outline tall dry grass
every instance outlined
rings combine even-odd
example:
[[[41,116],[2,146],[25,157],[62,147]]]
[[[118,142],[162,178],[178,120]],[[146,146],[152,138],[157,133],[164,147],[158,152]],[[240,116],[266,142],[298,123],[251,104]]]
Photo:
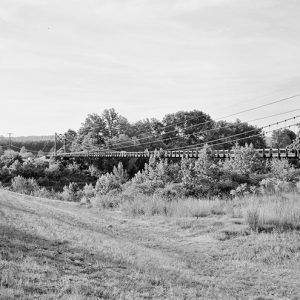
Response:
[[[250,228],[256,231],[281,230],[300,230],[300,198],[299,194],[295,193],[291,193],[289,194],[277,195],[265,196],[250,198],[243,199],[243,205],[242,209],[243,215]]]
[[[219,200],[196,199],[192,198],[180,199],[176,199],[172,201],[164,199],[158,196],[146,196],[142,195],[144,196],[137,197],[129,201],[126,201],[121,204],[121,209],[130,215],[135,216],[141,215],[152,216],[159,215],[171,217],[197,217],[195,218],[204,217],[214,214],[218,215],[221,214],[225,214],[225,208],[226,202]]]
[[[212,200],[204,199],[186,198],[170,200],[165,199],[158,196],[148,196],[142,195],[125,201],[121,201],[120,206],[121,210],[132,216],[141,216],[139,215],[151,216],[160,215],[160,216],[185,218],[192,217],[199,218],[214,215],[220,215],[225,214],[231,217],[244,218],[245,222],[253,231],[294,230],[300,230],[300,195],[297,193],[288,193],[290,194],[254,196],[234,199],[235,200],[224,200],[216,199]]]

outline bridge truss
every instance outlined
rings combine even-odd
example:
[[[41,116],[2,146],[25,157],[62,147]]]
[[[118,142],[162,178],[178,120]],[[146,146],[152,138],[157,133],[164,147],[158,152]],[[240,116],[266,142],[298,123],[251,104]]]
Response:
[[[55,145],[54,156],[58,158],[91,158],[95,159],[102,158],[148,158],[153,155],[157,155],[167,158],[198,158],[202,152],[203,147],[206,145],[211,148],[210,151],[215,158],[234,158],[235,152],[234,150],[214,150],[214,146],[219,146],[228,143],[237,143],[243,140],[260,136],[263,134],[274,132],[270,130],[271,126],[277,125],[277,130],[290,128],[290,127],[298,125],[295,120],[300,117],[300,115],[258,128],[264,130],[269,129],[269,131],[264,131],[260,133],[255,133],[256,129],[245,132],[235,134],[228,137],[222,137],[206,143],[201,143],[178,148],[148,151],[149,150],[141,151],[124,151],[124,149],[133,146],[123,146],[117,145],[116,148],[120,148],[123,150],[100,149],[90,150],[88,149],[81,151],[67,153],[66,148],[67,139],[66,135],[55,133]],[[264,159],[275,158],[284,158],[299,159],[300,145],[300,137],[298,136],[294,142],[285,148],[277,148],[255,149],[259,157]],[[62,151],[57,151],[57,145],[59,141],[63,144]],[[287,121],[291,121],[291,120],[295,121],[293,125],[287,125]],[[278,124],[284,124],[284,127],[279,128]],[[173,137],[172,139],[179,138],[177,137]],[[142,142],[139,146],[143,145]]]
[[[57,153],[56,156],[58,158],[91,158],[95,159],[100,158],[148,158],[153,155],[158,155],[162,157],[169,158],[198,158],[202,152],[199,148],[199,150],[187,150],[167,151],[169,150],[141,151],[130,152],[124,151],[84,151],[68,153]],[[265,149],[255,149],[255,150],[259,156],[264,159],[277,158],[293,158],[300,159],[300,149],[290,149],[284,148],[280,149],[270,148]],[[234,158],[234,150],[210,150],[211,154],[216,158]]]

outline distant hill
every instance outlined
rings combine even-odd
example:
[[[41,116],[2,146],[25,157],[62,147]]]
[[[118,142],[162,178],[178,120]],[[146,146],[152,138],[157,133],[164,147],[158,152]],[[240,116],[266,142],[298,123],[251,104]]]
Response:
[[[14,151],[20,151],[21,147],[25,147],[27,151],[34,153],[39,153],[37,152],[41,150],[45,153],[51,152],[54,145],[54,136],[48,136],[26,136],[12,137],[12,146],[11,146]],[[0,136],[0,145],[3,151],[4,150],[9,149],[9,141],[8,137]]]
[[[50,136],[24,136],[12,137],[12,141],[15,142],[21,142],[19,143],[27,142],[31,142],[48,141],[52,141],[54,140],[54,136],[52,135],[48,135]],[[7,141],[8,139],[8,137],[0,136],[0,141]]]

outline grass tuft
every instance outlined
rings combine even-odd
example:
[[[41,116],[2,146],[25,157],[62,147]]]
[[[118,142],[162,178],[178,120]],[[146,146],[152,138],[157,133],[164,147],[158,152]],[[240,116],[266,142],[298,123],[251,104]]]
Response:
[[[157,196],[142,196],[130,201],[125,201],[121,206],[122,210],[128,214],[132,216],[144,215],[149,216],[154,216],[156,215],[172,217],[188,217],[201,218],[206,217],[210,215],[220,215],[225,214],[225,201],[217,200],[206,200],[189,198],[170,201]]]
[[[255,231],[267,231],[278,230],[282,231],[291,230],[300,230],[300,200],[298,195],[294,194],[291,194],[285,197],[275,195],[271,196],[267,196],[256,198],[248,199],[247,203],[243,210],[245,219],[251,229]]]

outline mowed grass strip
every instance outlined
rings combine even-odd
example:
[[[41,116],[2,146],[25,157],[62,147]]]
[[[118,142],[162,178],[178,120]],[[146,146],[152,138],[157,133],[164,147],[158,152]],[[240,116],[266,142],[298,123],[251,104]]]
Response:
[[[243,220],[225,214],[226,208],[218,204],[215,208],[211,203],[203,204],[206,214],[190,216],[174,216],[166,218],[160,216],[132,218],[124,217],[120,212],[98,211],[92,208],[88,209],[72,203],[59,202],[12,195],[2,192],[0,196],[0,291],[1,299],[106,299],[234,299],[264,297],[274,299],[293,299],[300,295],[298,280],[300,275],[299,260],[300,238],[297,231],[258,234],[245,229],[248,225]],[[222,214],[216,207],[222,208]],[[191,202],[188,207],[196,204]]]

